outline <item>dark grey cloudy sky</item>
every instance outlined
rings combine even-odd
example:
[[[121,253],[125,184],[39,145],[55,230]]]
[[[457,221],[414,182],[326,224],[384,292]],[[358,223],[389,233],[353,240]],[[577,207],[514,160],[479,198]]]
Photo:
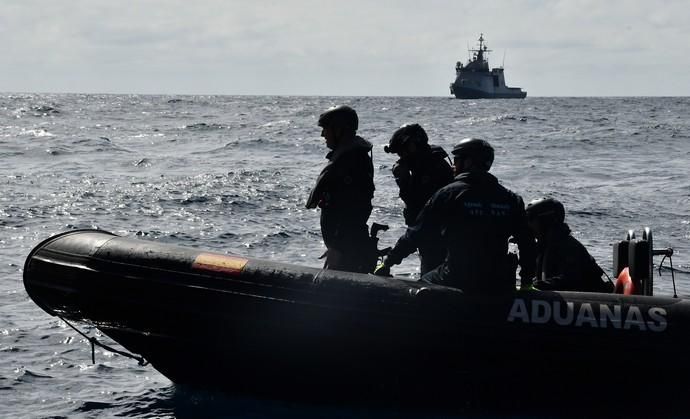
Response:
[[[467,46],[473,46],[481,32],[494,52],[489,56],[491,66],[505,65],[507,84],[525,88],[531,96],[575,96],[690,95],[690,17],[688,0],[428,0],[422,1],[400,0],[281,0],[139,0],[135,1],[71,0],[53,1],[22,0],[4,2],[0,20],[0,92],[60,92],[196,94],[447,96],[456,60],[467,61]]]

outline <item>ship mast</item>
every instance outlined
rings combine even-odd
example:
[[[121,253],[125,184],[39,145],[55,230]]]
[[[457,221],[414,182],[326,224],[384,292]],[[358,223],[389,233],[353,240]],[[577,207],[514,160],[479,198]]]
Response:
[[[485,53],[492,52],[484,43],[483,33],[480,33],[479,42],[479,49],[469,49],[470,53],[474,53],[467,66],[476,71],[488,70],[488,62],[485,58]]]
[[[471,50],[472,52],[476,52],[477,53],[476,57],[477,61],[484,61],[484,53],[492,52],[492,50],[488,50],[488,48],[484,43],[485,39],[483,37],[483,33],[480,33],[480,36],[478,40],[479,42],[479,48],[475,50]]]

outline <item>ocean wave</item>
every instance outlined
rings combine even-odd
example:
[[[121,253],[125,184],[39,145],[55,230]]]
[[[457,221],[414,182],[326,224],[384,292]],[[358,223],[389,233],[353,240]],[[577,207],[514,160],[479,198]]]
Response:
[[[48,105],[40,104],[42,105],[34,105],[22,106],[13,110],[12,115],[16,118],[22,118],[26,116],[39,117],[37,118],[49,117],[53,117],[61,115],[63,113],[57,107]]]
[[[61,114],[61,112],[58,108],[48,105],[35,105],[30,108],[35,116],[52,116]]]
[[[19,135],[26,136],[30,136],[38,138],[47,137],[55,137],[55,134],[50,133],[48,130],[41,128],[33,128],[29,129],[23,128],[19,134]]]
[[[266,128],[268,127],[283,126],[288,126],[292,124],[292,120],[279,120],[277,121],[273,121],[264,124],[260,126]]]
[[[206,123],[202,122],[183,126],[182,128],[187,130],[196,131],[206,131],[225,130],[230,128],[221,124],[211,123]]]
[[[194,102],[193,100],[187,99],[174,98],[167,100],[167,103],[170,104],[193,104]]]
[[[79,138],[74,139],[70,142],[70,146],[73,147],[73,152],[78,153],[85,153],[96,152],[100,153],[105,152],[115,152],[132,153],[132,151],[126,148],[120,146],[114,142],[108,137],[102,136],[97,137]]]
[[[215,152],[227,149],[244,148],[254,146],[261,147],[265,145],[271,141],[264,138],[258,137],[260,138],[238,138],[232,141],[226,143],[221,147],[212,150],[196,153],[202,153]]]
[[[81,412],[88,413],[100,411],[104,410],[109,409],[116,406],[115,404],[107,402],[88,401],[84,401],[79,403],[79,405],[73,410],[76,412]]]
[[[153,163],[152,162],[149,158],[142,158],[133,163],[134,166],[139,167],[151,167]]]
[[[24,367],[21,367],[14,372],[17,374],[15,380],[19,382],[26,383],[34,383],[38,380],[48,380],[54,378],[49,375],[36,373],[31,370]]]

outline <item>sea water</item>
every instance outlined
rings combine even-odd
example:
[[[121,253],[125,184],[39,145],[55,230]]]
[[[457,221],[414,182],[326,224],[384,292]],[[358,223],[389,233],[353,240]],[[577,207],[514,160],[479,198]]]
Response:
[[[151,367],[140,367],[133,360],[96,348],[96,364],[91,364],[91,349],[86,340],[61,321],[45,313],[28,298],[22,283],[23,262],[34,245],[55,233],[80,228],[99,228],[126,236],[315,267],[322,266],[318,210],[305,210],[305,200],[325,160],[326,148],[317,125],[318,114],[334,104],[349,104],[360,116],[359,134],[373,143],[376,189],[370,221],[388,224],[391,230],[380,235],[381,246],[392,245],[404,230],[401,202],[390,170],[397,157],[382,152],[394,130],[404,123],[418,122],[428,131],[430,142],[448,150],[466,136],[489,140],[497,151],[492,173],[527,201],[542,196],[556,197],[566,205],[566,219],[576,236],[610,275],[612,268],[612,243],[624,238],[629,229],[653,228],[656,248],[673,247],[677,294],[690,297],[690,122],[687,111],[690,98],[528,98],[524,100],[459,100],[442,97],[319,97],[0,94],[0,412],[0,417],[200,417],[214,415],[230,417],[315,417],[386,416],[387,411],[301,405],[272,400],[254,400],[175,386]],[[655,279],[654,294],[673,295],[668,259]],[[418,276],[418,259],[413,255],[392,271],[413,280]],[[82,325],[94,337],[99,331]]]

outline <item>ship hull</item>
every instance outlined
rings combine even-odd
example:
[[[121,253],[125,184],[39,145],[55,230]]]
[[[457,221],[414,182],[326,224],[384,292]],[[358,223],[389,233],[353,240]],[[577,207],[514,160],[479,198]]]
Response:
[[[500,90],[490,90],[490,91],[452,85],[451,92],[456,98],[461,99],[523,99],[526,97],[527,93],[519,88],[508,88]]]
[[[609,372],[621,383],[674,379],[690,373],[690,302],[682,299],[587,293],[523,291],[508,295],[488,296],[467,295],[451,288],[370,275],[333,271],[206,252],[200,250],[120,237],[102,231],[87,230],[64,233],[39,244],[26,259],[23,282],[30,297],[49,314],[94,325],[130,351],[140,354],[172,381],[260,396],[340,402],[387,401],[428,405],[456,404],[461,400],[515,396],[523,402],[534,396],[541,406],[552,400],[543,395],[581,398],[582,387]],[[642,401],[650,386],[612,387],[599,395],[587,391],[590,402],[601,395],[601,404],[613,398],[610,390],[631,391]]]

